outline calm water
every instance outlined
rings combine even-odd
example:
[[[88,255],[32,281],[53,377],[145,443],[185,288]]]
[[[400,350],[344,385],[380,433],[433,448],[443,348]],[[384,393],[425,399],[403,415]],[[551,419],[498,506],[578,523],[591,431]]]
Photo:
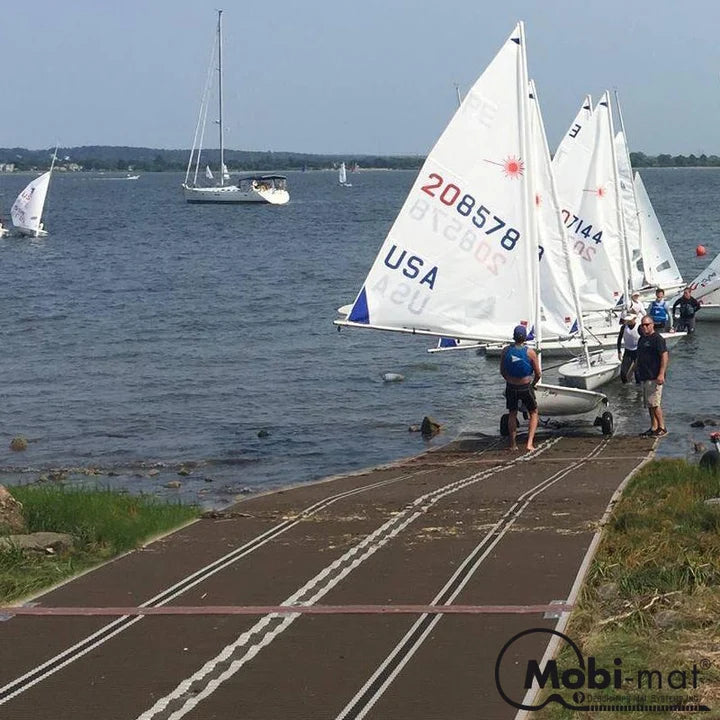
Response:
[[[229,502],[243,488],[261,489],[301,482],[413,454],[426,444],[407,428],[429,414],[446,426],[434,443],[445,442],[463,429],[496,432],[503,402],[496,362],[470,352],[427,355],[428,339],[367,331],[335,330],[335,309],[353,299],[415,176],[412,172],[369,171],[351,174],[352,188],[339,188],[335,173],[289,173],[292,202],[284,207],[190,206],[181,199],[179,174],[144,174],[137,182],[56,174],[51,185],[46,224],[52,235],[42,240],[0,240],[2,331],[2,423],[0,467],[25,470],[22,479],[35,479],[38,470],[62,466],[103,468],[103,484],[157,492],[218,505]],[[720,216],[720,170],[646,170],[644,180],[684,276],[690,280],[720,249],[714,235]],[[662,454],[689,455],[692,439],[705,440],[708,432],[688,427],[693,418],[716,416],[720,325],[700,324],[697,334],[674,349],[664,403],[671,435],[662,442]],[[648,427],[635,387],[609,387],[618,432],[635,432]],[[4,217],[29,176],[0,175],[0,201]],[[26,453],[11,453],[8,441],[19,433],[32,440]],[[405,374],[404,383],[382,383],[381,374],[390,371]],[[694,249],[699,242],[708,246],[708,258],[695,258]],[[167,479],[181,479],[180,491],[162,488]],[[193,469],[190,475],[177,478],[182,463]],[[154,463],[161,473],[147,477]]]

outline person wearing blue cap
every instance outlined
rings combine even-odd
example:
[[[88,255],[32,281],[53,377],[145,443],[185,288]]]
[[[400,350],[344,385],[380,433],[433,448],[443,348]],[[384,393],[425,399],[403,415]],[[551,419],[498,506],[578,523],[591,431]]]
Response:
[[[506,407],[509,412],[508,419],[508,427],[510,442],[510,450],[517,450],[517,412],[521,401],[528,413],[529,424],[526,448],[530,451],[534,450],[534,438],[538,423],[538,415],[537,402],[535,397],[534,386],[540,381],[541,373],[538,357],[534,349],[528,348],[525,344],[527,337],[527,330],[525,326],[519,325],[514,328],[513,337],[514,343],[507,346],[502,352],[500,366],[500,372],[506,383]]]

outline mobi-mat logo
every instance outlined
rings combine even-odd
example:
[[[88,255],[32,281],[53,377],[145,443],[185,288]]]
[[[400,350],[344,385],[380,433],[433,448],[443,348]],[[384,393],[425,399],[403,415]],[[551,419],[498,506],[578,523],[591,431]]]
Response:
[[[495,681],[497,689],[504,701],[519,710],[537,711],[554,702],[572,711],[653,712],[709,712],[710,708],[699,701],[699,691],[702,672],[710,667],[710,661],[703,659],[686,667],[667,670],[643,667],[629,667],[620,656],[604,663],[592,655],[585,657],[572,639],[558,631],[546,628],[531,628],[514,635],[501,649],[495,664]],[[553,659],[542,655],[553,635],[560,640]]]

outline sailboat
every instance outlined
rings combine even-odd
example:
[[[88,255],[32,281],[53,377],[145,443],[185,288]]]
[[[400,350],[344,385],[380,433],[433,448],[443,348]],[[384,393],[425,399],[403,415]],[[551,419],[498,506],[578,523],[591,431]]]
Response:
[[[352,187],[352,184],[347,182],[347,174],[345,162],[342,162],[339,168],[338,181],[341,186],[346,187]]]
[[[541,306],[539,300],[539,252],[545,225],[536,212],[537,169],[529,120],[530,109],[523,23],[519,24],[470,91],[426,159],[347,316],[334,320],[337,325],[485,342],[507,343],[515,325],[526,325],[542,358]],[[535,389],[541,415],[577,415],[608,405],[605,394],[540,382]],[[612,415],[606,411],[595,421],[608,433],[612,433]],[[508,428],[505,415],[500,421],[501,433]]]
[[[18,234],[31,237],[46,237],[48,233],[42,221],[42,217],[51,178],[56,158],[56,152],[53,152],[51,166],[48,172],[44,173],[29,183],[17,197],[11,208],[11,215],[13,226]]]
[[[218,10],[216,41],[218,64],[217,88],[218,108],[219,146],[218,184],[208,186],[199,184],[201,146],[207,119],[209,93],[212,83],[209,75],[202,101],[185,178],[182,187],[185,199],[189,203],[241,203],[250,202],[283,205],[289,201],[286,176],[274,174],[251,175],[240,177],[236,183],[230,182],[230,175],[224,161],[223,88],[222,40],[222,10]],[[209,180],[214,179],[208,165],[204,176]]]
[[[697,321],[711,321],[716,322],[720,321],[720,253],[711,262],[689,285],[693,292],[693,296],[701,303],[701,309],[696,316]],[[671,307],[674,301],[670,301]]]

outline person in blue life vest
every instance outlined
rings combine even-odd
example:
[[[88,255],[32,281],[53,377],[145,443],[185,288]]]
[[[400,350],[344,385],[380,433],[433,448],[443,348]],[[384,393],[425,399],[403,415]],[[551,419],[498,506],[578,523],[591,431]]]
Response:
[[[524,405],[529,417],[529,426],[526,447],[528,451],[534,450],[534,438],[538,423],[538,411],[534,388],[541,378],[541,372],[537,354],[534,349],[528,348],[525,344],[527,337],[527,331],[525,326],[519,325],[514,328],[513,335],[513,343],[504,348],[501,356],[500,367],[500,372],[506,383],[505,395],[506,399],[506,407],[509,412],[508,421],[508,427],[511,451],[517,450],[517,412],[521,401]]]
[[[669,357],[665,339],[655,330],[654,319],[648,314],[641,319],[641,332],[637,348],[637,365],[636,374],[642,385],[644,406],[648,408],[651,427],[640,435],[651,437],[662,437],[668,434],[665,426],[661,403]]]
[[[672,312],[674,320],[674,329],[678,332],[686,332],[691,335],[695,330],[696,313],[701,309],[701,305],[692,295],[692,287],[686,287],[681,295],[674,303],[672,307]]]
[[[656,288],[656,299],[649,304],[647,310],[647,314],[651,316],[653,320],[654,326],[656,332],[663,332],[670,329],[671,313],[668,305],[664,298],[665,294],[664,289]]]

